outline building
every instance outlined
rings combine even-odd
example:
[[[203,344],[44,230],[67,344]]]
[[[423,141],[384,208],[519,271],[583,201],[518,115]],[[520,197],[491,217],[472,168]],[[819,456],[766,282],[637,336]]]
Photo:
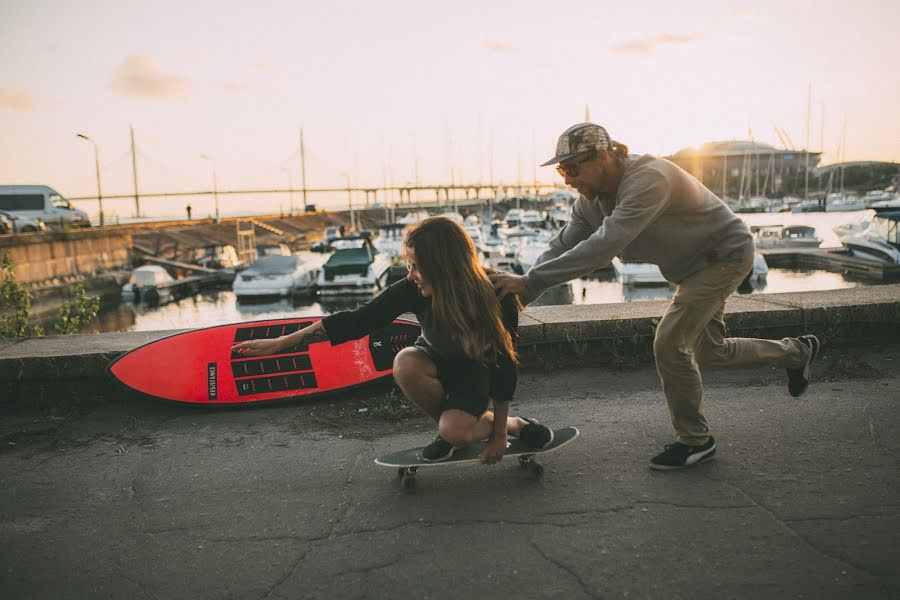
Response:
[[[783,150],[762,142],[750,141],[717,141],[704,144],[698,148],[685,148],[666,158],[692,174],[720,197],[742,202],[752,197],[804,196],[807,192],[807,182],[806,171],[810,173],[809,186],[813,186],[812,173],[821,160],[821,153],[801,150]]]

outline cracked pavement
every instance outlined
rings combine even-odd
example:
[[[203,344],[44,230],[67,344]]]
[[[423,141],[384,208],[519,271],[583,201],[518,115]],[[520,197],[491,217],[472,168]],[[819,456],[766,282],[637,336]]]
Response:
[[[707,372],[706,412],[718,441],[718,459],[685,472],[665,473],[650,471],[645,464],[672,436],[656,373],[648,366],[621,372],[602,367],[523,372],[513,411],[556,426],[577,425],[582,435],[566,449],[542,457],[544,478],[532,480],[511,459],[494,466],[459,466],[419,471],[417,493],[403,494],[393,470],[373,465],[376,455],[429,442],[433,434],[427,420],[418,416],[386,423],[365,410],[384,389],[374,388],[324,400],[245,410],[211,411],[135,399],[108,389],[94,405],[23,410],[3,404],[0,413],[0,598],[496,598],[900,598],[900,470],[899,345],[869,350],[825,351],[815,364],[813,384],[801,400],[789,397],[782,369]],[[867,365],[863,376],[847,365]]]

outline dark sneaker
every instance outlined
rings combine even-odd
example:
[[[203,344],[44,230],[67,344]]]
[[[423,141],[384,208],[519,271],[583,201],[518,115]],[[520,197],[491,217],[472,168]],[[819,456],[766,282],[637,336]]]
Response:
[[[818,352],[820,344],[818,339],[815,335],[808,334],[797,338],[811,349],[811,353],[809,359],[802,368],[787,369],[789,393],[794,397],[799,397],[805,392],[809,384],[810,378],[810,365]]]
[[[673,470],[682,469],[694,466],[713,457],[716,450],[714,438],[710,436],[709,440],[701,446],[691,446],[678,442],[665,446],[665,450],[651,459],[649,464],[650,468],[660,470]]]
[[[423,459],[428,462],[440,462],[449,459],[455,451],[455,447],[438,435],[433,442],[425,447],[422,452]]]
[[[532,448],[537,449],[542,449],[548,446],[553,441],[554,435],[552,430],[533,419],[522,417],[527,423],[519,432],[519,439]]]

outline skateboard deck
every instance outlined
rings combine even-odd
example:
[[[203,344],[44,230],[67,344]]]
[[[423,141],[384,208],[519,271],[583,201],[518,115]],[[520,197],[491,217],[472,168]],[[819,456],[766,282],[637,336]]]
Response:
[[[398,469],[398,476],[404,489],[415,487],[415,477],[417,469],[421,467],[434,467],[452,465],[464,463],[480,463],[479,455],[484,449],[486,443],[480,442],[464,449],[458,450],[448,460],[437,462],[429,462],[424,460],[422,456],[423,447],[419,447],[387,454],[374,459],[377,465]],[[565,427],[554,430],[554,437],[550,445],[542,449],[534,449],[518,439],[510,438],[504,457],[517,457],[521,467],[528,469],[530,473],[540,476],[544,468],[535,459],[536,455],[555,451],[573,441],[580,434],[575,427]]]
[[[112,361],[107,370],[112,377],[130,389],[158,399],[209,405],[237,405],[312,396],[374,381],[391,375],[394,357],[403,348],[413,344],[420,332],[419,324],[411,321],[399,320],[362,338],[334,346],[328,341],[295,346],[275,355],[247,357],[231,352],[235,343],[247,340],[273,338],[299,330],[318,321],[322,317],[305,317],[231,324],[182,332],[155,341],[130,351]]]

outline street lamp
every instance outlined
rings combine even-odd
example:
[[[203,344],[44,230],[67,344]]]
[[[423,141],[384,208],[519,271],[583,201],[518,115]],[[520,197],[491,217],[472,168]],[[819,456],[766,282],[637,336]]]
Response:
[[[99,162],[99,153],[97,144],[92,139],[85,135],[77,132],[76,136],[92,143],[94,148],[95,163],[95,167],[97,183],[97,188],[99,208],[100,227],[104,226],[104,215],[102,199],[101,180]]]
[[[289,194],[290,212],[290,216],[293,216],[294,212],[293,186],[292,181],[292,177],[289,169],[282,167],[281,171],[287,174],[289,183]]]
[[[216,165],[215,160],[211,158],[205,154],[201,155],[202,159],[210,161],[212,165],[213,185],[214,198],[215,214],[215,220],[218,224],[219,220],[220,222],[219,207],[217,186],[217,182]]]

